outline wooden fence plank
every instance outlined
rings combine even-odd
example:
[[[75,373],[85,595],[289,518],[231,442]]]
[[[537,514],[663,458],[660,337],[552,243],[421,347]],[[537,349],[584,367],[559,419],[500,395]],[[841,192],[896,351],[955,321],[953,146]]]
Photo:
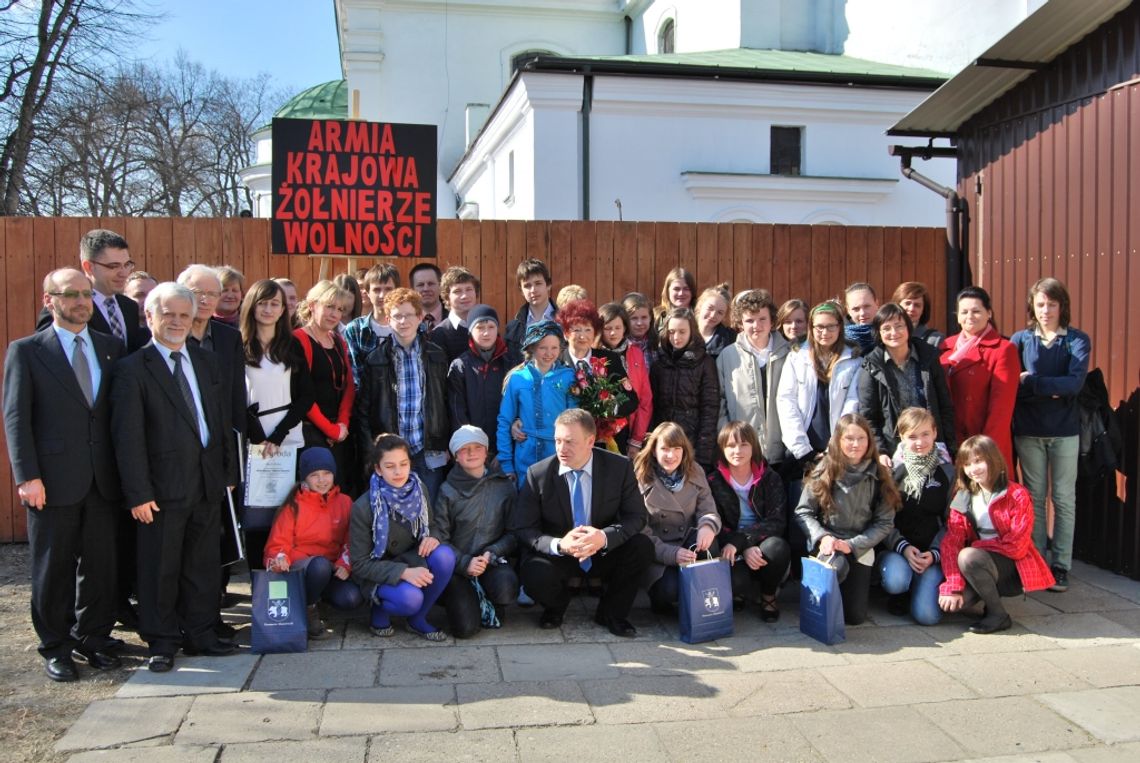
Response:
[[[614,225],[613,230],[613,249],[615,298],[621,299],[626,293],[639,290],[638,269],[637,223],[622,222]]]
[[[619,300],[624,292],[618,292],[615,284],[613,252],[615,223],[607,221],[600,221],[595,224],[593,247],[596,292],[594,296],[595,302],[598,306],[612,301]]]
[[[15,535],[13,528],[13,514],[18,511],[24,512],[17,497],[9,461],[5,460],[8,468],[3,469],[0,478],[0,542],[20,541],[26,539]],[[4,276],[6,287],[10,277],[17,274],[21,267],[19,262],[13,262],[8,258],[7,237],[7,227],[17,218],[2,218],[0,222],[0,276]],[[9,329],[7,309],[0,309],[0,347],[6,356],[8,344],[22,335],[16,331]],[[3,447],[5,456],[8,455],[4,428],[0,426],[0,443]]]

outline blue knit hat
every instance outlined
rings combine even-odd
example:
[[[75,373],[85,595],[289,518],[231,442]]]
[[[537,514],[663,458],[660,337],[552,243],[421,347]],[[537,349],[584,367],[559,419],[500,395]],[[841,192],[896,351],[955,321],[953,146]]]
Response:
[[[335,478],[337,470],[336,463],[332,453],[328,448],[320,447],[313,447],[304,451],[300,457],[299,478],[304,481],[312,472],[323,470],[331,472]]]
[[[532,324],[527,329],[522,344],[522,349],[526,350],[539,342],[547,336],[552,335],[557,336],[560,341],[564,341],[564,334],[560,325],[553,320],[545,319]]]

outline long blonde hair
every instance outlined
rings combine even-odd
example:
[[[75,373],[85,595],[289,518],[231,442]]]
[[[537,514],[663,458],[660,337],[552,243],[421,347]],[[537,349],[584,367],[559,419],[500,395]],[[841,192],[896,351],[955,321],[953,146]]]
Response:
[[[297,314],[302,325],[308,324],[312,318],[312,306],[317,303],[329,306],[352,297],[351,292],[341,288],[332,281],[326,279],[320,281],[311,288],[297,307]]]

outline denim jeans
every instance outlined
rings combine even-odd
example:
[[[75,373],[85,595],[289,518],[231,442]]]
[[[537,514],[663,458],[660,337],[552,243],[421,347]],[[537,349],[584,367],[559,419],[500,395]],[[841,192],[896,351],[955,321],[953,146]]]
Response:
[[[1016,452],[1020,463],[1023,482],[1033,498],[1035,518],[1033,530],[1033,541],[1038,550],[1051,565],[1068,571],[1072,564],[1072,550],[1075,519],[1075,487],[1077,476],[1079,448],[1079,435],[1064,437],[1041,437],[1019,436],[1014,439]],[[1048,534],[1046,497],[1051,485],[1054,513],[1054,522],[1050,557],[1045,553]]]
[[[921,575],[916,575],[904,556],[894,551],[889,551],[882,554],[879,563],[882,587],[888,594],[901,594],[909,591],[911,596],[910,607],[911,615],[916,622],[922,625],[935,625],[941,620],[942,612],[938,604],[939,587],[944,579],[940,563],[932,563]]]
[[[420,478],[426,489],[429,506],[434,509],[436,498],[445,476],[446,466],[433,469],[428,467],[424,450],[422,450],[411,458],[411,468]]]

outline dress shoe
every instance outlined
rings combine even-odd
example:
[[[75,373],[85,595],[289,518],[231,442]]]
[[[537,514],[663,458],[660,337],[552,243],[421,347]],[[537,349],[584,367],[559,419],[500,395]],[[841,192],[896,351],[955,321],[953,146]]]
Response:
[[[969,631],[978,634],[988,634],[1009,629],[1012,625],[1012,621],[1008,614],[999,618],[991,620],[988,616],[974,623],[969,626]]]
[[[106,651],[111,652],[119,650],[125,647],[125,640],[113,637],[107,637],[105,644],[102,651]]]
[[[595,622],[600,625],[607,628],[611,634],[623,638],[633,638],[637,636],[636,628],[627,620],[622,618],[613,618],[599,613],[595,615]]]
[[[128,601],[124,601],[118,606],[115,616],[117,623],[125,630],[137,631],[139,624],[139,620],[137,612],[134,606]]]
[[[59,682],[73,682],[78,680],[79,676],[77,668],[71,657],[64,656],[45,659],[45,673],[51,680]]]
[[[237,649],[236,645],[231,642],[218,640],[208,646],[202,647],[196,647],[185,643],[182,650],[185,655],[190,656],[227,656],[233,654]]]
[[[237,631],[234,627],[220,620],[213,626],[214,633],[220,640],[231,641],[235,638]]]
[[[82,647],[77,647],[72,650],[72,657],[75,661],[83,663],[96,670],[106,670],[121,668],[121,661],[118,656],[110,652],[103,650],[93,650]]]
[[[163,673],[171,671],[174,666],[174,655],[162,654],[151,655],[148,661],[147,666],[149,671],[159,673]]]
[[[541,615],[539,623],[541,629],[549,630],[558,628],[562,625],[564,617],[564,611],[545,609]]]

